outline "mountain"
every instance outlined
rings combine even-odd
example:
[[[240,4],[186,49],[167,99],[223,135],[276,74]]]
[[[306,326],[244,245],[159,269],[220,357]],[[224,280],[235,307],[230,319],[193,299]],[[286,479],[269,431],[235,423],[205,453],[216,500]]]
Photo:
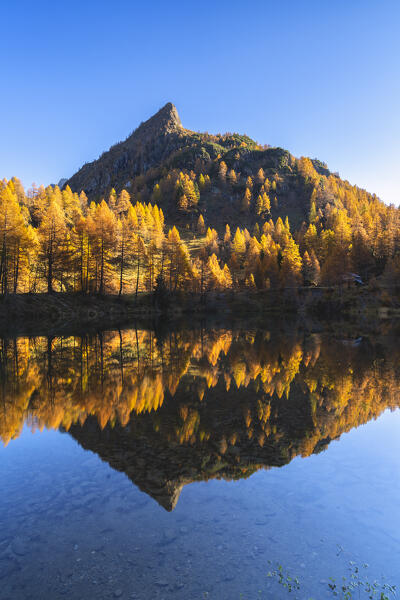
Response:
[[[288,215],[293,225],[299,225],[306,219],[310,209],[310,192],[303,177],[299,175],[298,161],[287,150],[260,145],[247,136],[234,133],[212,135],[188,130],[183,127],[176,108],[172,103],[168,103],[152,117],[141,125],[124,141],[113,146],[96,160],[86,164],[65,183],[75,192],[84,191],[90,200],[98,201],[107,197],[113,188],[118,194],[123,188],[130,192],[132,200],[156,202],[163,210],[168,223],[192,224],[201,212],[208,223],[220,228],[226,224],[252,226],[260,217],[261,211],[257,204],[258,184],[264,176],[272,187],[269,191],[270,210],[263,212],[274,219]],[[254,195],[248,207],[243,205],[249,176],[255,184]],[[331,175],[325,164],[313,159],[312,166],[316,173],[327,177]],[[183,180],[178,178],[180,173],[188,175],[194,183],[193,189]]]

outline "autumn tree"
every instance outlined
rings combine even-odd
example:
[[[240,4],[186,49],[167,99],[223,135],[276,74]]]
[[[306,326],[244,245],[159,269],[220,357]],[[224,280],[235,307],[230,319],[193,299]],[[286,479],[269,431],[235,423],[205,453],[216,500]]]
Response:
[[[236,173],[234,169],[231,169],[228,173],[228,180],[231,186],[233,187],[237,182],[237,177]]]
[[[262,215],[271,213],[270,212],[270,200],[266,193],[265,192],[263,193],[258,195],[256,203],[256,211],[257,215]]]
[[[27,210],[23,211],[19,203],[17,195],[15,191],[14,183],[0,188],[0,225],[1,247],[0,273],[1,289],[2,293],[4,294],[11,290],[15,293],[18,288],[18,284],[21,278],[21,273],[23,277],[30,268],[30,260],[33,256],[36,246],[36,236],[35,232],[27,223]]]
[[[47,293],[53,292],[54,278],[55,272],[61,272],[63,268],[62,262],[67,258],[65,255],[65,242],[67,234],[67,229],[65,215],[60,205],[55,198],[52,198],[45,214],[44,214],[38,229],[38,235],[40,246],[39,255],[39,259],[44,266],[47,285]]]
[[[225,183],[226,179],[227,170],[227,166],[225,162],[223,161],[221,161],[219,165],[219,178],[222,183]]]
[[[303,259],[303,276],[305,285],[309,285],[318,286],[320,279],[320,266],[315,254],[313,250],[311,252],[311,257],[307,251],[304,252]]]
[[[90,234],[92,239],[92,254],[95,260],[96,278],[96,283],[98,280],[98,285],[97,289],[100,294],[104,293],[108,285],[112,283],[112,275],[111,264],[116,247],[117,237],[117,223],[115,215],[104,200],[100,204],[96,206]]]
[[[166,267],[168,274],[170,292],[179,289],[187,289],[192,285],[193,280],[197,278],[197,274],[186,245],[181,239],[177,228],[174,226],[168,233],[166,242],[167,246],[166,263]]]
[[[204,234],[206,230],[205,225],[204,218],[202,214],[200,214],[197,223],[197,230],[200,235],[204,235]]]
[[[261,168],[260,168],[257,173],[257,181],[259,184],[263,184],[264,183],[265,177],[264,170]]]
[[[127,214],[128,215],[123,215],[120,220],[117,221],[117,241],[118,245],[117,262],[119,265],[119,295],[121,296],[124,286],[126,283],[126,273],[128,269],[132,269],[137,256],[138,242],[138,236],[136,232],[137,228],[137,217],[131,204]]]
[[[229,224],[226,224],[225,228],[224,239],[224,244],[226,245],[230,243],[231,239],[231,232]]]
[[[244,212],[248,212],[250,208],[252,196],[251,193],[250,188],[246,187],[244,195],[242,199],[241,206],[241,210]]]
[[[280,274],[283,287],[296,287],[301,284],[302,274],[302,261],[298,246],[292,236],[289,235],[282,253],[281,267]]]

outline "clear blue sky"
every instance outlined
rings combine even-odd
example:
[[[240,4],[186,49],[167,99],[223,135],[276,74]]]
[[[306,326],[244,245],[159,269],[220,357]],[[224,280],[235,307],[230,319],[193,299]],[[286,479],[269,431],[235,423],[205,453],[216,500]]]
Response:
[[[386,202],[400,203],[400,2],[396,0],[323,0],[249,1],[223,0],[142,2],[115,0],[14,1],[2,4],[0,43],[1,91],[0,96],[0,177],[18,176],[27,187],[33,182],[47,184],[72,175],[83,163],[94,159],[112,144],[127,137],[134,128],[169,100],[177,106],[183,125],[190,129],[213,132],[234,131],[246,133],[260,142],[283,147],[295,154],[321,158],[343,177],[379,195]]]

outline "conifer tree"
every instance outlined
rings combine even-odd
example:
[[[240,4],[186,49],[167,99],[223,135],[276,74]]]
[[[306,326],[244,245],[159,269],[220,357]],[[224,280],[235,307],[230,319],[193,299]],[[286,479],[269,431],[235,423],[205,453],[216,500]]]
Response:
[[[197,223],[197,230],[200,235],[204,235],[204,234],[206,230],[205,225],[204,218],[202,214],[200,214]]]
[[[242,255],[245,253],[246,247],[246,243],[244,235],[242,231],[238,228],[237,227],[234,237],[232,245],[234,251],[236,255]]]
[[[320,268],[318,260],[313,250],[311,252],[311,257],[307,251],[304,252],[303,259],[303,273],[304,283],[306,286],[313,285],[315,286],[319,284],[320,278]]]
[[[289,234],[284,248],[282,252],[281,271],[281,282],[284,287],[296,287],[301,284],[302,270],[302,261],[298,247],[292,236]]]
[[[250,188],[246,187],[244,195],[242,201],[241,208],[243,212],[248,212],[250,208],[251,202],[251,193]]]
[[[309,216],[309,222],[312,224],[314,224],[316,220],[317,215],[316,211],[316,207],[315,202],[312,202],[311,205]]]
[[[55,198],[52,198],[45,214],[44,214],[38,229],[38,234],[40,245],[40,249],[39,260],[41,260],[43,265],[47,283],[47,292],[51,293],[53,290],[55,272],[59,272],[62,268],[61,262],[64,255],[64,244],[67,233],[66,221],[64,213],[60,205]]]
[[[96,261],[96,271],[98,274],[98,292],[103,295],[106,290],[106,286],[111,282],[111,273],[110,264],[112,260],[116,245],[116,235],[117,231],[116,226],[117,222],[114,214],[104,200],[95,209],[94,229],[92,233],[94,240],[94,244],[92,241],[92,252]]]
[[[129,210],[131,206],[130,194],[124,189],[120,192],[120,193],[117,198],[116,205],[116,214],[119,215],[125,215]]]
[[[0,230],[1,248],[0,271],[1,291],[4,294],[11,290],[16,293],[21,275],[25,275],[25,271],[29,269],[29,260],[32,256],[36,247],[36,242],[34,231],[27,224],[27,215],[24,216],[15,189],[15,181],[12,185],[8,185],[1,189],[0,187]]]
[[[126,273],[127,269],[132,268],[136,257],[138,240],[135,232],[137,225],[136,216],[131,206],[127,214],[122,216],[121,219],[117,221],[117,232],[118,246],[117,263],[119,263],[119,296],[123,293],[124,286],[126,283]]]
[[[222,183],[225,183],[226,179],[227,170],[227,166],[225,162],[223,161],[221,161],[219,165],[219,178]]]
[[[225,229],[224,237],[224,241],[225,245],[229,244],[231,240],[231,232],[229,224],[226,224]]]
[[[263,184],[265,179],[264,169],[260,168],[257,173],[257,180],[259,184]]]
[[[270,200],[266,193],[265,192],[263,193],[258,195],[258,197],[256,203],[256,211],[257,215],[261,215],[268,214],[270,211]]]
[[[231,169],[228,173],[228,178],[229,182],[233,187],[237,182],[237,176],[235,171],[233,170],[235,169]]]

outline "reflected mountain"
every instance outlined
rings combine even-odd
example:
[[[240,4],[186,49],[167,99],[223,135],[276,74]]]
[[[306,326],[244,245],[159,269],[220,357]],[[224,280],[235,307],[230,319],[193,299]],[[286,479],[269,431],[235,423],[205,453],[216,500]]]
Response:
[[[96,453],[113,468],[125,473],[140,489],[153,497],[167,510],[173,510],[183,486],[191,482],[215,478],[236,479],[247,477],[259,469],[285,465],[295,457],[318,453],[343,433],[378,416],[385,408],[398,408],[400,376],[399,347],[388,339],[338,339],[320,334],[306,335],[295,330],[285,334],[280,331],[215,329],[185,330],[156,336],[152,331],[134,329],[76,337],[2,339],[0,355],[0,437],[5,444],[19,435],[24,423],[33,429],[52,428],[67,432],[85,448]]]

